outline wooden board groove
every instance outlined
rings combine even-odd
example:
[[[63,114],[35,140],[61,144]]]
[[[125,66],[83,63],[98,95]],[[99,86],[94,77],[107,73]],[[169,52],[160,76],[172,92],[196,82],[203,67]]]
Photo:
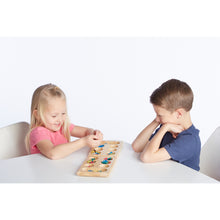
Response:
[[[86,159],[81,166],[77,172],[78,177],[79,176],[96,177],[108,177],[111,172],[114,165],[117,159],[123,145],[123,141],[114,141],[108,140],[110,141],[102,141],[101,145],[93,149],[91,149]]]

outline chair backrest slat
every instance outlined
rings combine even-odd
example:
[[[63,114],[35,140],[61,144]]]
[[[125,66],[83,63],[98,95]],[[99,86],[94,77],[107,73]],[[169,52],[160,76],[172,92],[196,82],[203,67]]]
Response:
[[[14,124],[1,128],[0,129],[0,159],[7,159],[15,157],[27,155],[28,154],[25,147],[25,137],[29,129],[29,124],[26,122],[21,122]]]
[[[201,172],[211,177],[216,179],[216,180],[220,181],[220,128],[219,126],[209,138],[202,148],[201,150],[200,161],[200,172]]]

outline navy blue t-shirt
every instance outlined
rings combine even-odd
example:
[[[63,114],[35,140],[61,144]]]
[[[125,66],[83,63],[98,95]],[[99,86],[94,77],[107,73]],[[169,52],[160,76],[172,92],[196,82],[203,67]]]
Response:
[[[178,134],[177,138],[175,139],[170,132],[167,132],[164,136],[161,142],[160,147],[165,147],[165,148],[173,160],[199,171],[200,167],[199,166],[200,159],[201,143],[199,135],[199,130],[194,127],[194,125],[191,126],[191,127]],[[151,140],[153,137],[158,131],[161,127],[161,125],[150,138]]]

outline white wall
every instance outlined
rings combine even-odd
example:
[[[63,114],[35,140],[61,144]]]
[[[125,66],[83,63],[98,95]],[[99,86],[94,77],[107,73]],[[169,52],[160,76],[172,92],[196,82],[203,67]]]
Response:
[[[76,124],[100,129],[104,134],[105,139],[120,139],[131,143],[141,129],[156,116],[149,101],[149,97],[153,90],[163,82],[171,78],[176,78],[186,81],[194,91],[195,99],[192,111],[192,119],[196,127],[200,129],[202,145],[220,123],[220,90],[219,86],[220,74],[220,38],[0,38],[0,74],[1,78],[0,95],[1,110],[0,119],[0,127],[20,121],[29,121],[32,92],[39,86],[50,82],[56,84],[63,89],[67,96],[69,114],[72,122]]]

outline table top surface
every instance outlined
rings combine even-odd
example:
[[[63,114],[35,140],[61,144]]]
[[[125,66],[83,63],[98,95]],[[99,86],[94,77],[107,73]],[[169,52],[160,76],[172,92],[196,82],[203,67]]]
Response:
[[[67,157],[59,160],[51,160],[40,154],[36,154],[25,156],[4,160],[0,160],[0,182],[3,183],[218,183],[218,181],[188,167],[174,161],[170,160],[156,163],[148,164],[141,162],[139,158],[139,154],[134,152],[130,144],[124,142],[123,147],[111,172],[109,177],[85,177],[77,176],[76,173],[88,155],[90,148],[86,147],[81,149]]]

